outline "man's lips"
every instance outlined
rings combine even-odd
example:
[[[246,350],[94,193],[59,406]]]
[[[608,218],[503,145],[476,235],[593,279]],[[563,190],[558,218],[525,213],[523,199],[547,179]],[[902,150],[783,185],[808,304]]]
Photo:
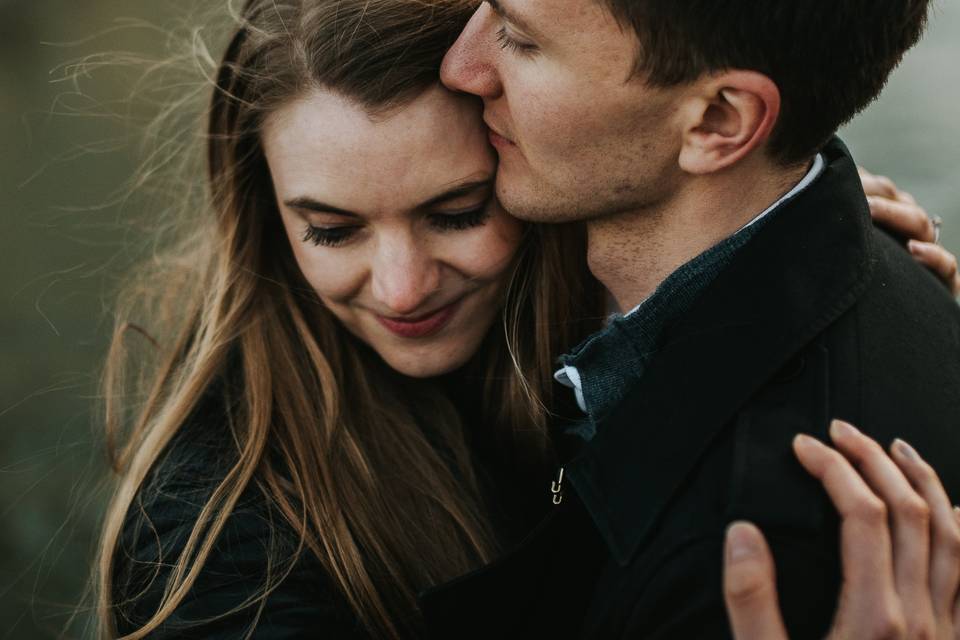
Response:
[[[434,334],[446,326],[460,307],[461,299],[429,313],[424,315],[412,318],[393,318],[375,314],[378,321],[386,328],[398,336],[406,338],[421,338]]]
[[[499,133],[497,129],[486,122],[488,129],[488,136],[492,145],[497,148],[503,148],[511,146],[515,146],[515,144],[512,140],[500,133]]]

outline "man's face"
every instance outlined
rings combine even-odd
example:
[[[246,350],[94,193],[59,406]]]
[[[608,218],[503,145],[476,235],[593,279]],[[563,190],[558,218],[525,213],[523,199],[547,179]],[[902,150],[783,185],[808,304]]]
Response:
[[[447,87],[481,96],[491,141],[500,155],[497,194],[505,208],[518,217],[532,221],[555,222],[581,220],[641,209],[669,198],[679,176],[677,161],[681,139],[676,107],[683,88],[657,89],[631,75],[639,47],[633,30],[621,26],[599,0],[488,0],[481,5],[444,59],[441,75]]]

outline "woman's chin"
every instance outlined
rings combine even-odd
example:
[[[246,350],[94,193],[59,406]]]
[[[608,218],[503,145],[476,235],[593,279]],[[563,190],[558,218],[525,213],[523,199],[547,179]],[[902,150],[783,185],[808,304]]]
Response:
[[[457,370],[468,362],[473,352],[462,354],[431,354],[427,355],[419,354],[380,354],[386,363],[397,372],[410,378],[425,379],[441,376]]]

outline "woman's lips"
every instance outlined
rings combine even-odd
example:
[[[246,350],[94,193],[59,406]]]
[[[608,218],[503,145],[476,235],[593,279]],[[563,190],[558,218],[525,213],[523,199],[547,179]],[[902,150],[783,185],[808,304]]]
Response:
[[[376,315],[377,320],[386,328],[396,335],[405,338],[422,338],[436,333],[448,324],[460,306],[461,301],[458,300],[427,315],[411,319],[399,319]]]

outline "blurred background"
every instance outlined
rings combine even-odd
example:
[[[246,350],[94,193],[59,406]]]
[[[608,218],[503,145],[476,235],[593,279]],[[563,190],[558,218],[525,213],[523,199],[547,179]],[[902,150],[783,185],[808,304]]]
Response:
[[[144,122],[153,115],[146,86],[134,101],[126,99],[133,84],[145,77],[136,65],[117,67],[104,61],[129,59],[123,51],[154,59],[164,55],[169,28],[190,13],[190,3],[159,0],[0,0],[0,640],[56,637],[68,626],[70,636],[82,636],[88,612],[82,605],[105,498],[106,463],[98,438],[96,383],[112,321],[109,312],[112,289],[147,241],[129,221],[163,202],[154,194],[129,193],[128,183],[143,158],[139,140]],[[891,176],[929,210],[945,217],[943,244],[960,252],[960,4],[939,0],[926,39],[906,57],[881,99],[842,132],[859,162],[875,172]],[[161,88],[175,95],[179,89],[174,81]]]

